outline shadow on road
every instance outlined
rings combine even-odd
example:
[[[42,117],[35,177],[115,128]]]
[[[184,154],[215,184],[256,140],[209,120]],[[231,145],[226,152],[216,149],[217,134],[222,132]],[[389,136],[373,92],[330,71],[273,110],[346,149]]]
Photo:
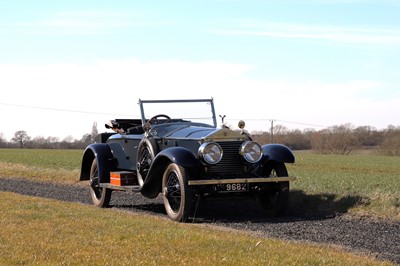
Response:
[[[355,195],[348,195],[344,197],[339,197],[338,195],[331,193],[323,193],[319,194],[309,195],[300,190],[293,190],[290,192],[290,196],[287,214],[293,216],[304,217],[327,218],[336,216],[338,214],[342,214],[347,213],[349,209],[355,207],[355,206],[366,205],[370,203],[370,199]]]
[[[210,199],[197,202],[195,206],[196,210],[195,215],[194,222],[199,223],[221,222],[228,223],[237,223],[250,222],[254,223],[261,222],[270,222],[274,223],[296,221],[329,219],[334,217],[339,214],[347,213],[349,209],[355,206],[369,204],[369,199],[358,196],[348,196],[340,198],[334,194],[325,194],[307,195],[304,191],[296,190],[291,190],[288,207],[285,215],[277,218],[268,218],[265,212],[255,199]],[[120,204],[116,200],[115,207],[132,209],[160,215],[166,215],[162,201],[160,197],[143,204],[143,201],[130,201],[140,203],[129,205],[125,199],[124,204]]]

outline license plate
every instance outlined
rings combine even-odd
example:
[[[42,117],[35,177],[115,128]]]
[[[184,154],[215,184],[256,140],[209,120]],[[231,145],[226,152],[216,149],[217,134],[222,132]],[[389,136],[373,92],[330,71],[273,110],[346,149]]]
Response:
[[[246,183],[234,183],[232,184],[224,184],[222,187],[222,191],[229,192],[239,192],[248,191],[248,184]]]

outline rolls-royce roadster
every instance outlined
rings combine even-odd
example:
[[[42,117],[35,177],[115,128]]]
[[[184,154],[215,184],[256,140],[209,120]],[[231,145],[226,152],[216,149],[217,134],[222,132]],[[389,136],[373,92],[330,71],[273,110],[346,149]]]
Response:
[[[183,222],[188,221],[195,217],[195,202],[210,198],[221,200],[228,200],[232,197],[249,197],[259,202],[264,209],[267,216],[277,216],[283,214],[288,203],[289,191],[289,182],[297,178],[288,175],[285,163],[295,163],[295,157],[289,148],[280,144],[266,144],[262,146],[252,140],[250,134],[244,129],[245,123],[241,119],[238,130],[234,130],[225,125],[218,126],[213,99],[198,99],[194,100],[139,100],[141,119],[114,119],[104,126],[114,131],[100,134],[96,137],[96,142],[86,148],[83,154],[80,181],[88,180],[91,197],[94,205],[100,207],[109,207],[112,191],[126,191],[139,193],[148,198],[155,198],[161,194],[166,213],[171,220]]]

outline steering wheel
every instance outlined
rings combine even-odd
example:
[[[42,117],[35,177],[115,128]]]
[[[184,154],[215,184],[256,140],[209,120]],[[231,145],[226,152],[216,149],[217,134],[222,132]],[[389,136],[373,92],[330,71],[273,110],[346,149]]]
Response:
[[[167,115],[163,114],[159,114],[157,115],[156,115],[149,119],[148,122],[150,124],[155,124],[159,123],[159,118],[163,117],[164,118],[167,120],[163,121],[162,122],[162,123],[166,123],[170,122],[171,118]]]

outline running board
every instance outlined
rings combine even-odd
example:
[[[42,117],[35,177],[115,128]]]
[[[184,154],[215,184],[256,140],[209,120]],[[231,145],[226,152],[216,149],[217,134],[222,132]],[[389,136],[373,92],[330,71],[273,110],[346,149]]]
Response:
[[[258,183],[279,182],[285,182],[292,181],[296,180],[296,177],[268,177],[266,178],[248,178],[228,179],[218,179],[198,180],[190,180],[188,181],[188,185],[209,185],[222,184],[253,183]]]
[[[113,185],[109,183],[100,183],[99,186],[103,188],[106,188],[114,190],[123,191],[136,192],[140,192],[141,188],[139,185],[127,186],[121,186]]]

